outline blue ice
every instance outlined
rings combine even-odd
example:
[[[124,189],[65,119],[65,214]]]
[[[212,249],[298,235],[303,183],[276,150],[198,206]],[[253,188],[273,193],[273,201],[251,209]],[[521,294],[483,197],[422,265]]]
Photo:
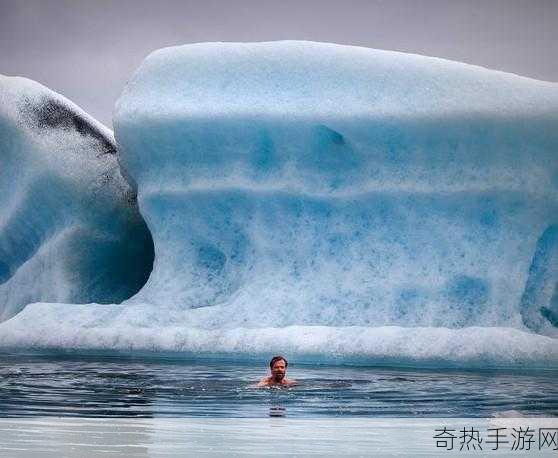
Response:
[[[558,85],[435,58],[331,44],[288,41],[269,43],[207,43],[163,49],[150,54],[133,76],[116,104],[114,124],[122,172],[137,184],[138,205],[153,237],[156,255],[150,278],[140,292],[120,306],[74,306],[68,322],[69,307],[61,304],[33,304],[1,328],[0,344],[84,348],[124,348],[249,355],[278,351],[309,357],[351,361],[470,366],[558,366]],[[41,313],[44,323],[61,329],[56,336],[43,336],[34,319]],[[22,330],[32,326],[35,330],[24,338]]]
[[[62,96],[29,79],[0,76],[0,155],[2,162],[0,172],[0,322],[14,316],[27,304],[40,301],[63,302],[120,302],[139,290],[150,273],[149,260],[153,257],[151,237],[138,211],[134,191],[122,176],[117,162],[116,149],[112,133]]]

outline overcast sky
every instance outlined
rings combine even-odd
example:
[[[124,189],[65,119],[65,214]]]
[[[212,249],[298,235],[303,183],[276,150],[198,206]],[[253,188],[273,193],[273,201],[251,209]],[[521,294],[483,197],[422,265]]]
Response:
[[[263,41],[285,39],[301,39],[349,44],[430,55],[480,65],[549,81],[558,81],[558,0],[348,0],[340,1],[318,0],[94,0],[0,0],[0,74],[25,76],[38,81],[68,97],[102,122],[110,126],[113,106],[127,80],[148,53],[164,46],[207,41]]]

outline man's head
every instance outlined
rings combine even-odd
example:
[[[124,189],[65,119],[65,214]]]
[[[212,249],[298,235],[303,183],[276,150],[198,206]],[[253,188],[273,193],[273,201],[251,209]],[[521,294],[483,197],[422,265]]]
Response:
[[[269,366],[270,364],[271,375],[275,382],[280,382],[285,378],[286,371],[288,364],[287,360],[282,356],[274,356],[270,361]]]

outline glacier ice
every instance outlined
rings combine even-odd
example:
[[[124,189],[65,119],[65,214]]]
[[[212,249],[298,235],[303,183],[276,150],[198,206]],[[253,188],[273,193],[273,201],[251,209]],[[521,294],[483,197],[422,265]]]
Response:
[[[32,304],[5,325],[0,345],[28,345],[73,348],[163,349],[197,353],[255,354],[278,351],[329,359],[469,366],[536,366],[558,368],[558,85],[435,58],[346,46],[304,42],[269,43],[207,43],[162,49],[150,55],[130,80],[116,106],[114,123],[122,170],[137,182],[139,207],[153,236],[156,256],[150,278],[138,294],[119,306],[75,306],[70,315],[65,304]],[[59,328],[57,335],[44,336],[46,324]]]
[[[551,308],[551,296],[558,280],[555,268],[543,287],[538,284],[536,305],[522,298],[539,241],[558,222],[558,91],[556,85],[433,58],[323,44],[289,42],[260,44],[206,44],[164,49],[152,54],[136,73],[116,106],[115,132],[122,149],[122,164],[138,182],[140,206],[156,241],[157,253],[153,275],[136,300],[187,307],[219,306],[215,325],[382,325],[462,327],[472,325],[520,327],[523,323],[552,333],[552,326],[539,315],[526,319],[534,307]],[[544,262],[557,265],[556,253]]]
[[[24,78],[0,76],[0,196],[0,321],[8,319],[29,303],[43,301],[79,303],[88,302],[112,303],[124,300],[139,290],[150,272],[149,257],[153,255],[151,236],[138,210],[134,191],[121,175],[117,161],[114,140],[111,132],[63,97],[35,82]]]

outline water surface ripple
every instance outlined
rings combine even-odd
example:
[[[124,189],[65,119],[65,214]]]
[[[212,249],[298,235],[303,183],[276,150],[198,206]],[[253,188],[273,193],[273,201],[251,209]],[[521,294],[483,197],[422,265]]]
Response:
[[[71,356],[0,354],[0,417],[58,416],[87,417],[238,417],[253,418],[278,415],[315,418],[332,417],[486,417],[512,414],[516,416],[558,416],[558,386],[555,372],[524,373],[495,371],[476,372],[307,365],[289,364],[289,375],[301,382],[298,386],[287,389],[255,389],[250,386],[266,373],[265,364],[220,362],[212,360],[196,361],[167,358],[157,358],[90,356]]]

